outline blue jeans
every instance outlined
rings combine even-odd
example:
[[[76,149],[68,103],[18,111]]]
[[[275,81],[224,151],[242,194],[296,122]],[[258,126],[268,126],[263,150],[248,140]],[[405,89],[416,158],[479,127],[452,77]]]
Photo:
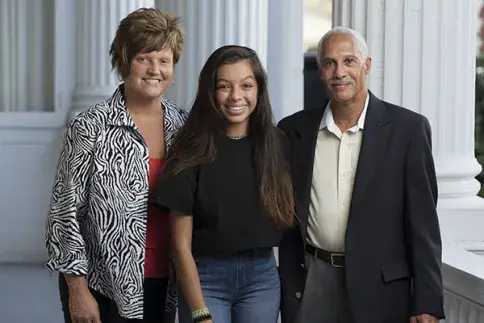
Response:
[[[233,256],[223,257],[210,257],[195,259],[200,279],[204,299],[215,323],[277,323],[280,301],[280,286],[277,268],[272,248],[241,252]],[[185,300],[180,292],[179,307],[179,323],[192,323],[191,313]]]

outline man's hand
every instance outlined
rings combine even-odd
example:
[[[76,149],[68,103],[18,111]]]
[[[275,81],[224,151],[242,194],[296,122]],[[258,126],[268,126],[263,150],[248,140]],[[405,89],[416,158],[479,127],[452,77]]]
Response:
[[[71,317],[73,323],[101,323],[99,310],[98,305],[95,299],[92,295],[88,289],[84,291],[80,291],[70,295],[69,300],[69,309]]]
[[[421,314],[423,315],[412,316],[410,319],[410,323],[438,323],[438,320],[434,317],[428,314]]]

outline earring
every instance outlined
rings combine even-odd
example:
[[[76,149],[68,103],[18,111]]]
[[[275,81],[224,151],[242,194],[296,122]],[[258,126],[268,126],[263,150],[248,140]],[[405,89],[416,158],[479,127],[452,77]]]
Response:
[[[175,80],[173,79],[170,86],[171,87],[175,84]]]

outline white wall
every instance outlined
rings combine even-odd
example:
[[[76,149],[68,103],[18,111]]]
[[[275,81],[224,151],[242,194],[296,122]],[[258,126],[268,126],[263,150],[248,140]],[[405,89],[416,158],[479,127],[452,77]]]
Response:
[[[45,221],[50,200],[51,188],[67,117],[71,104],[75,80],[76,38],[75,34],[76,0],[67,0],[57,1],[47,0],[55,3],[55,7],[47,13],[55,28],[53,33],[49,34],[50,40],[45,42],[52,45],[52,53],[55,58],[54,68],[41,74],[53,79],[52,94],[54,100],[52,108],[45,112],[0,112],[0,263],[37,263],[46,261],[46,253],[44,241]],[[16,91],[24,91],[25,95],[31,94],[26,88],[18,86]],[[27,66],[32,62],[21,62]],[[34,68],[28,71],[32,72],[39,70]],[[2,109],[6,111],[12,111],[12,109]],[[15,32],[14,28],[9,32]]]
[[[34,129],[1,127],[0,132],[0,176],[1,180],[0,197],[0,262],[43,262],[46,258],[44,239],[44,225],[49,203],[51,186],[63,131],[55,128],[42,128]]]

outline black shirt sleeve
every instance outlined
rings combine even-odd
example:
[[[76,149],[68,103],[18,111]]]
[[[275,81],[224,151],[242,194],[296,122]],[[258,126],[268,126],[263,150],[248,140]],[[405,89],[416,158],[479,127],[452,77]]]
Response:
[[[162,171],[157,181],[156,186],[150,197],[150,202],[157,205],[164,207],[172,211],[179,212],[188,215],[193,215],[193,208],[197,183],[197,173],[195,167],[190,167],[174,174],[169,174],[165,171]],[[163,169],[169,168],[168,166]]]

